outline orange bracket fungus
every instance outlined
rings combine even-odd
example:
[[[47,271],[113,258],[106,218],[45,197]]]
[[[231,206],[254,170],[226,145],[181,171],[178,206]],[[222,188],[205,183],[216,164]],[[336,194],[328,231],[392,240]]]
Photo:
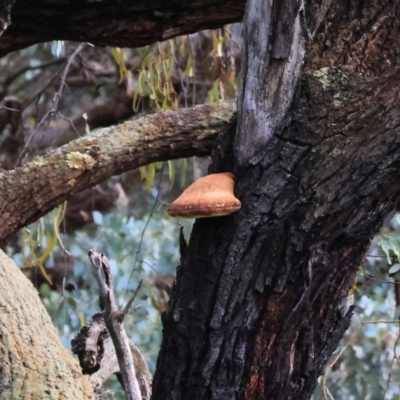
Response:
[[[170,216],[182,218],[199,218],[225,216],[233,213],[237,211],[241,208],[241,203],[234,195],[234,176],[230,173],[220,173],[209,175],[199,179],[191,185],[168,207],[167,211]]]

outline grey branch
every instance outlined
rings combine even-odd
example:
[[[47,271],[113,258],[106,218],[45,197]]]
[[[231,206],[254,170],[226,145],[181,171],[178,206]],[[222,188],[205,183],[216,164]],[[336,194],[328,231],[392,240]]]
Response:
[[[108,331],[114,344],[117,356],[122,380],[127,400],[142,400],[142,395],[140,389],[139,383],[136,376],[132,353],[129,339],[122,325],[124,315],[119,310],[114,297],[112,283],[111,269],[107,257],[103,254],[99,253],[92,248],[88,253],[89,259],[92,265],[92,272],[96,279],[99,286],[99,292],[100,302],[104,309],[102,314]]]

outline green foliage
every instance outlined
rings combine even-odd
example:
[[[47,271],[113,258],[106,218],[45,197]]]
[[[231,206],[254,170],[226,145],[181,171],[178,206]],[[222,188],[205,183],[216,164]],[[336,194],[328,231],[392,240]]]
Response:
[[[382,249],[386,256],[388,264],[392,264],[392,258],[394,254],[399,260],[400,256],[400,231],[391,231],[393,232],[381,233],[376,239],[377,245]]]
[[[132,68],[137,74],[136,87],[133,104],[135,110],[138,111],[138,102],[140,97],[148,96],[150,99],[150,104],[154,109],[159,110],[174,109],[178,108],[178,96],[172,84],[172,79],[175,69],[175,62],[174,58],[175,52],[175,38],[164,42],[151,45],[141,49],[136,49],[139,56],[139,60]]]
[[[65,214],[67,203],[65,203],[45,216],[45,217],[40,218],[38,222],[34,224],[29,228],[23,228],[22,233],[21,254],[24,261],[22,265],[23,268],[37,266],[48,283],[51,285],[52,283],[51,279],[48,275],[44,267],[45,261],[49,258],[57,243],[66,251],[60,237],[59,228]],[[42,250],[40,255],[38,250]]]
[[[119,83],[123,82],[125,78],[129,78],[130,77],[130,73],[126,67],[124,57],[125,53],[124,49],[118,48],[112,48],[111,51],[115,61],[117,64],[119,68],[119,77],[120,75]]]
[[[319,384],[313,396],[313,400],[328,399],[340,400],[345,399],[354,400],[397,399],[400,395],[400,361],[398,357],[400,353],[399,340],[400,336],[399,305],[400,297],[396,293],[399,289],[398,283],[400,244],[400,227],[397,215],[388,227],[384,227],[372,242],[366,258],[357,275],[352,293],[349,297],[348,302],[353,303],[356,307],[351,326],[341,343],[336,353],[332,357],[324,377],[320,379]]]
[[[67,283],[76,287],[72,293],[64,290],[53,291],[47,283],[40,286],[40,294],[60,334],[64,345],[70,348],[70,341],[83,323],[99,311],[97,283],[90,273],[90,265],[87,255],[88,249],[93,247],[107,255],[112,269],[114,289],[121,306],[125,305],[136,289],[142,278],[144,282],[133,306],[140,305],[140,309],[127,318],[125,326],[127,332],[142,351],[148,360],[150,369],[154,370],[161,338],[160,305],[152,284],[152,280],[174,272],[178,262],[178,249],[177,245],[179,226],[175,219],[165,217],[164,212],[144,213],[143,218],[137,219],[129,215],[129,210],[121,203],[115,211],[104,215],[97,211],[93,212],[93,223],[89,225],[87,230],[76,232],[72,235],[63,237],[66,247],[72,254],[75,261],[72,275],[67,278]],[[23,254],[14,254],[15,261],[20,265]],[[55,250],[59,252],[63,250],[58,244]],[[150,195],[155,202],[155,190]],[[185,224],[190,228],[190,221]],[[54,251],[49,258],[53,257]]]
[[[188,160],[186,159],[182,159],[178,160],[172,160],[168,161],[167,165],[168,169],[168,176],[170,181],[171,187],[175,180],[176,174],[177,169],[180,174],[180,186],[183,190],[186,186],[186,178],[189,171]],[[140,176],[143,181],[145,185],[145,189],[148,193],[154,185],[154,180],[157,172],[161,170],[162,166],[162,162],[157,162],[139,168]],[[192,160],[196,159],[193,156]]]
[[[148,97],[150,108],[155,111],[161,111],[175,109],[184,105],[201,103],[205,102],[214,103],[223,99],[234,98],[238,94],[240,78],[236,68],[235,55],[239,48],[232,38],[231,27],[208,32],[199,36],[195,41],[188,36],[184,36],[168,40],[164,42],[150,45],[143,48],[132,49],[130,55],[124,49],[112,48],[112,54],[119,69],[120,83],[129,79],[133,97],[133,109],[138,113],[142,100]],[[141,167],[139,171],[148,191],[153,185],[155,173],[160,167],[159,163]],[[191,94],[189,88],[190,84],[197,81],[200,86],[205,86],[209,88],[204,98],[198,98],[201,91],[197,91],[194,83]],[[168,161],[169,179],[174,182],[177,161]],[[208,54],[199,56],[202,40],[211,44]],[[186,166],[186,160],[182,160],[181,188],[185,186]],[[180,90],[175,89],[180,86]]]

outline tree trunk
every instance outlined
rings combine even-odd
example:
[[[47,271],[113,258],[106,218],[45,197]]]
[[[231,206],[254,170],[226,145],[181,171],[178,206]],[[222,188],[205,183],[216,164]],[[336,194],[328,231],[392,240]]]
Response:
[[[328,1],[304,1],[284,0],[272,3],[272,9],[250,8],[248,15],[244,91],[240,104],[237,133],[234,126],[217,142],[211,171],[233,171],[236,176],[236,193],[244,207],[234,216],[196,221],[187,250],[182,240],[182,258],[169,311],[163,316],[164,334],[153,389],[153,399],[309,399],[328,359],[349,323],[352,311],[345,309],[343,301],[373,234],[399,195],[398,170],[400,159],[400,117],[398,102],[400,87],[398,27],[400,23],[393,1],[376,0],[334,1],[325,17]],[[2,315],[0,388],[5,398],[17,398],[9,391],[20,390],[18,373],[27,371],[21,389],[31,391],[35,384],[30,375],[41,381],[37,398],[49,398],[57,390],[69,398],[83,398],[88,392],[75,363],[59,364],[69,357],[55,345],[57,338],[51,330],[47,331],[48,319],[39,318],[33,300],[36,294],[17,284],[21,277],[4,268],[2,259],[0,307],[7,315]],[[0,228],[4,239],[17,228],[42,215],[68,195],[64,190],[69,185],[91,185],[109,175],[139,165],[140,161],[130,162],[126,149],[123,166],[113,155],[112,141],[93,146],[84,140],[70,145],[80,154],[68,158],[63,149],[11,172],[0,174]],[[53,183],[59,184],[58,161],[72,174],[54,191]],[[56,161],[44,184],[38,178],[50,160]],[[303,70],[297,87],[298,66],[305,51]],[[64,390],[66,381],[78,392],[71,395]],[[42,330],[37,329],[35,318],[43,322]],[[183,152],[187,155],[197,147],[192,145]],[[312,44],[308,43],[322,20]],[[24,182],[12,178],[25,174]],[[254,21],[266,23],[265,30]],[[38,356],[45,354],[47,364]],[[19,293],[11,293],[8,284]],[[78,379],[73,381],[66,370]],[[254,44],[249,41],[254,32]],[[11,32],[8,28],[2,38]]]
[[[84,377],[77,362],[65,349],[60,342],[58,334],[54,328],[51,321],[32,284],[6,255],[0,249],[0,314],[1,318],[0,329],[0,398],[5,400],[30,399],[88,400],[94,398],[91,387],[86,377]]]
[[[301,400],[310,398],[329,358],[349,325],[352,309],[346,309],[344,300],[371,239],[399,195],[398,170],[400,159],[400,116],[398,104],[400,89],[398,26],[400,18],[392,1],[333,1],[313,44],[308,48],[297,96],[290,101],[281,97],[280,90],[294,78],[282,75],[294,52],[280,52],[276,40],[265,46],[258,60],[251,47],[261,46],[257,35],[252,44],[247,36],[248,64],[252,63],[254,81],[248,85],[244,71],[244,87],[261,91],[241,100],[237,133],[233,126],[217,145],[211,171],[233,171],[236,177],[236,196],[242,201],[242,209],[231,217],[197,220],[191,234],[188,248],[181,248],[181,264],[168,312],[163,316],[163,340],[153,385],[153,400],[178,399],[246,399]],[[245,21],[258,14],[261,21],[271,20],[270,35],[280,31],[278,26],[295,27],[293,20],[299,16],[304,41],[320,19],[325,4],[309,1],[305,10],[299,9],[297,16],[280,14],[274,1],[271,13],[258,9],[255,15],[250,0]],[[281,48],[289,48],[295,37],[289,33]],[[301,19],[302,11],[308,15],[306,27]],[[283,1],[287,11],[293,4],[289,1]],[[254,35],[254,22],[246,28]]]

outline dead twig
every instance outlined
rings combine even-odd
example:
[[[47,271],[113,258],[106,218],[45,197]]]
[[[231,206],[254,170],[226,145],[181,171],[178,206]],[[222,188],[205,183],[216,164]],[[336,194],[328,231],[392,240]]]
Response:
[[[85,45],[84,43],[81,43],[74,51],[68,59],[65,66],[61,68],[45,86],[39,94],[45,90],[54,80],[64,68],[61,78],[61,82],[58,90],[55,94],[53,100],[54,104],[52,109],[45,114],[41,120],[36,126],[25,143],[25,144],[19,155],[17,160],[16,165],[19,165],[36,133],[41,125],[42,125],[49,115],[53,115],[58,114],[59,103],[60,101],[63,89],[66,84],[66,78],[69,71],[72,63],[75,58],[83,49]],[[37,93],[35,96],[24,105],[23,109],[38,95]]]
[[[108,331],[114,344],[118,360],[122,380],[127,400],[142,400],[139,383],[136,376],[133,358],[129,339],[122,325],[124,319],[133,301],[133,298],[125,308],[123,312],[120,312],[116,303],[113,292],[111,269],[107,257],[91,248],[88,253],[89,259],[92,265],[92,272],[96,279],[99,287],[100,306],[103,308],[103,316]]]

